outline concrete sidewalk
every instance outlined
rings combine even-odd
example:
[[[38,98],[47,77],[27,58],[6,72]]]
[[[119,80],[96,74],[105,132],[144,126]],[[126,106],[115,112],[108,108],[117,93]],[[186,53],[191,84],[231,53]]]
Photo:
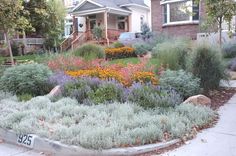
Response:
[[[221,80],[220,82],[220,86],[223,87],[236,88],[236,80],[228,80],[230,81]]]
[[[236,95],[234,95],[229,102],[219,109],[220,118],[218,122],[215,127],[208,129],[204,130],[202,133],[198,134],[196,138],[195,139],[190,141],[190,143],[179,148],[161,155],[162,156],[236,156]]]
[[[41,152],[36,152],[29,149],[27,149],[23,147],[13,145],[5,143],[0,143],[0,156],[44,156],[46,155],[39,153]]]

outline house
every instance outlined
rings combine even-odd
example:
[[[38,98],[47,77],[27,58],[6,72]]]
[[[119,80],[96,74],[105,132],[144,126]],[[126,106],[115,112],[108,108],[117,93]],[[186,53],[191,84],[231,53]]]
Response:
[[[64,51],[70,48],[74,48],[86,41],[95,39],[92,34],[92,31],[95,26],[100,26],[104,31],[104,41],[109,44],[111,42],[115,41],[119,37],[120,33],[125,32],[141,32],[141,26],[145,23],[151,26],[150,5],[149,0],[83,0],[75,6],[71,13],[73,16],[73,34],[62,43],[61,49]]]
[[[65,18],[64,32],[63,35],[64,38],[68,38],[73,32],[73,18],[71,14],[70,13],[77,4],[83,0],[63,0],[63,3],[67,11],[67,14]],[[81,19],[77,19],[79,20],[83,20],[82,17]]]
[[[199,26],[201,18],[202,17],[204,16],[204,6],[202,1],[198,4],[194,4],[193,0],[187,0],[189,1],[183,0],[151,0],[152,16],[152,30],[158,32],[163,32],[168,34],[172,36],[186,36],[196,40],[197,34],[199,31]]]
[[[162,32],[170,35],[171,36],[181,36],[188,37],[194,40],[197,39],[198,33],[201,33],[201,29],[200,25],[204,22],[205,14],[205,9],[204,2],[205,1],[201,0],[199,4],[195,3],[194,4],[194,0],[151,0],[151,6],[152,14],[151,12],[152,20],[152,30],[158,32]],[[228,30],[228,25],[225,21],[225,23],[223,23],[223,31]],[[235,27],[235,17],[232,22]]]

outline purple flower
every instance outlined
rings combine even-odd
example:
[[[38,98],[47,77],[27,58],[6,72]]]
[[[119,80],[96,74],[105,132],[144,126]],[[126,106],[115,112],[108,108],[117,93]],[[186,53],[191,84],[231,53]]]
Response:
[[[76,80],[76,79],[72,77],[67,75],[63,72],[58,72],[54,74],[48,79],[50,80],[48,80],[50,84],[63,86],[68,83],[71,82],[77,81]]]

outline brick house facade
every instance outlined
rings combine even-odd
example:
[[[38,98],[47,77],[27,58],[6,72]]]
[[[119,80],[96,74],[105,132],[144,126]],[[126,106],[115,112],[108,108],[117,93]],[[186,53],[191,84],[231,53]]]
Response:
[[[204,6],[202,0],[199,5],[195,4],[195,8],[193,7],[194,5],[192,1],[170,0],[151,0],[152,20],[152,29],[153,31],[166,33],[172,36],[183,36],[188,37],[192,39],[196,39],[197,38],[197,34],[200,30],[200,29],[199,25],[201,20],[204,15]],[[195,12],[194,14],[188,13],[183,13],[187,11],[185,10],[187,9],[182,9],[182,11],[180,6],[188,1],[190,4],[185,6],[189,7],[190,5],[190,11]]]

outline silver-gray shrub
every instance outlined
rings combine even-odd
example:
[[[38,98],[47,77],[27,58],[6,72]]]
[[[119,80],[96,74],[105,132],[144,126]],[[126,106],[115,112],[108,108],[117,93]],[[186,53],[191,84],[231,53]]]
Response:
[[[179,104],[182,103],[182,99],[180,95],[174,90],[168,87],[159,87],[148,84],[134,83],[129,89],[128,100],[141,106],[146,109],[158,107],[174,107]]]
[[[16,96],[14,96],[10,93],[5,92],[0,90],[0,100],[3,99],[12,98],[17,99]]]
[[[168,86],[176,90],[183,98],[187,98],[194,95],[199,94],[200,90],[200,79],[192,75],[194,74],[187,72],[183,70],[174,71],[168,70],[166,70],[160,77],[160,85],[163,86]]]
[[[34,95],[34,96],[47,94],[46,93],[52,88],[48,85],[47,81],[48,79],[52,74],[52,73],[48,67],[44,65],[35,63],[33,64],[23,64],[9,68],[4,71],[3,75],[0,79],[0,89],[7,92],[11,92],[14,94],[20,94],[18,95],[27,94]]]
[[[182,137],[187,133],[190,132],[193,126],[201,126],[211,121],[215,115],[214,111],[207,107],[199,106],[195,106],[191,104],[181,104],[178,106],[160,110],[160,108],[150,109],[145,110],[144,108],[132,103],[113,103],[88,106],[84,105],[79,105],[77,101],[73,99],[67,98],[60,99],[59,101],[53,102],[49,100],[48,96],[34,98],[27,102],[19,102],[8,99],[0,100],[0,127],[6,129],[11,129],[16,132],[26,134],[31,133],[67,144],[72,145],[76,145],[92,149],[105,149],[127,145],[138,145],[150,143],[163,140],[163,133],[168,132],[172,139]]]

